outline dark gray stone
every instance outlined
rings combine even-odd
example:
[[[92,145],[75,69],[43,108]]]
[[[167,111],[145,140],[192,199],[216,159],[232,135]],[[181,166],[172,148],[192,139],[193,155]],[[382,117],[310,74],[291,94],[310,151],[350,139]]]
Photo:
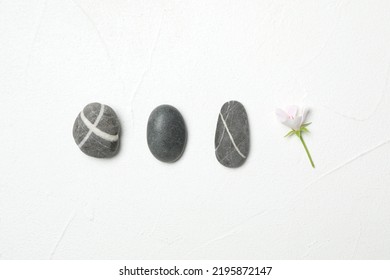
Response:
[[[187,132],[184,120],[180,112],[175,107],[168,105],[160,105],[152,111],[149,117],[147,128],[147,143],[152,154],[159,160],[165,162],[175,162],[180,158],[184,151],[187,138]]]
[[[218,119],[215,138],[215,153],[218,160],[221,164],[227,167],[233,168],[241,166],[246,160],[249,153],[250,141],[248,117],[244,107],[239,101],[230,101],[225,103],[221,109]]]
[[[120,124],[117,115],[111,107],[98,103],[91,103],[86,106],[76,119],[73,128],[73,136],[76,143],[79,147],[81,151],[90,156],[98,158],[109,158],[115,156],[119,149],[119,144]]]

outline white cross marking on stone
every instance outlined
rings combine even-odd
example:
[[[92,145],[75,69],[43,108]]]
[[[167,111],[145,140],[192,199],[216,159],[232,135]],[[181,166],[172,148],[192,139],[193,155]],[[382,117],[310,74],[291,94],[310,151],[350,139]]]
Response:
[[[119,137],[117,133],[117,135],[111,135],[98,129],[97,126],[99,123],[103,115],[104,111],[104,104],[101,104],[101,108],[99,114],[97,118],[93,124],[86,118],[83,110],[80,114],[81,119],[85,125],[86,125],[89,130],[87,134],[83,139],[78,146],[81,148],[89,138],[92,133],[96,134],[96,135],[105,140],[110,142],[114,142],[118,140]]]

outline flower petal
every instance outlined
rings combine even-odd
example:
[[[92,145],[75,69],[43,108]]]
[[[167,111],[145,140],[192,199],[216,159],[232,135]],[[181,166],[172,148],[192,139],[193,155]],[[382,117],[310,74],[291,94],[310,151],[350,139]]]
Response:
[[[288,118],[288,116],[286,112],[278,108],[275,111],[275,113],[279,121],[279,122],[284,123]]]
[[[303,108],[302,111],[302,118],[301,125],[305,123],[307,116],[309,112],[309,109],[305,108]]]
[[[299,116],[294,119],[288,119],[284,122],[282,123],[285,125],[294,130],[299,130],[301,125],[302,116]]]
[[[299,109],[299,107],[295,105],[291,105],[287,107],[286,108],[286,113],[290,116],[294,118],[296,117]]]

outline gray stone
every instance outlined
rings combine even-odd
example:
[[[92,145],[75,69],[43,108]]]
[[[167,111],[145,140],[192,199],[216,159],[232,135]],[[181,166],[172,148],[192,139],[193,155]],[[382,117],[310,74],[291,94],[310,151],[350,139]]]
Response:
[[[109,158],[115,156],[119,149],[119,144],[120,124],[117,115],[111,107],[98,103],[91,103],[86,106],[76,119],[73,128],[73,136],[76,143],[81,150],[81,151],[90,156],[98,158]]]
[[[215,153],[218,160],[221,164],[227,167],[233,168],[241,166],[246,160],[249,153],[250,141],[248,117],[244,107],[239,101],[229,101],[223,105],[219,114],[215,138]]]
[[[187,138],[187,132],[184,120],[180,112],[175,107],[168,105],[160,105],[152,111],[149,117],[147,128],[147,143],[152,154],[159,160],[163,162],[175,162],[180,158],[184,151]]]

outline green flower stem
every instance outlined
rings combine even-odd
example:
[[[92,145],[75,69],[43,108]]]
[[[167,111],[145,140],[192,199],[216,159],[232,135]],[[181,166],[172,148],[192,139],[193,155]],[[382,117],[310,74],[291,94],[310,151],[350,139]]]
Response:
[[[301,132],[299,136],[298,136],[302,143],[309,159],[311,164],[314,169],[315,167],[315,166],[309,151],[304,140],[303,139],[302,134]]]

